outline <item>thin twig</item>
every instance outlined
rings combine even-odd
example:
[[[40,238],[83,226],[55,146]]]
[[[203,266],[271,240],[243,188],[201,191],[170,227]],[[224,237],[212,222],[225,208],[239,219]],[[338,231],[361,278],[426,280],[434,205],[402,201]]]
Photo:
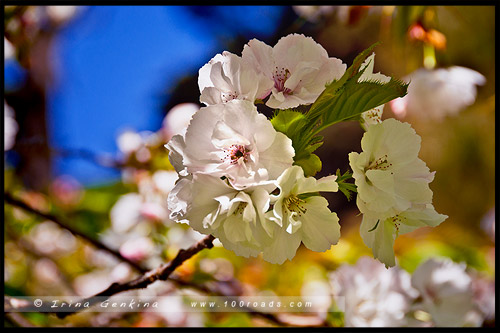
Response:
[[[131,281],[124,283],[113,283],[105,290],[95,295],[82,300],[81,303],[89,303],[91,306],[99,301],[99,297],[106,296],[111,296],[125,291],[144,288],[156,281],[161,280],[166,280],[174,270],[187,260],[202,250],[207,248],[209,249],[213,247],[213,241],[216,237],[209,235],[194,245],[187,249],[181,249],[173,260],[168,263],[160,265],[159,267]],[[80,310],[76,310],[73,312],[58,312],[57,315],[60,318],[64,318],[70,314],[78,312]]]
[[[86,240],[96,247],[109,253],[116,257],[118,259],[129,264],[137,271],[143,274],[149,274],[147,268],[122,256],[119,252],[112,249],[92,238],[72,228],[68,223],[64,223],[61,219],[53,215],[42,212],[30,206],[24,202],[15,198],[9,193],[5,191],[4,196],[5,201],[13,206],[20,208],[36,215],[52,221],[61,227],[69,231],[74,235]],[[168,280],[180,287],[192,288],[207,294],[223,296],[229,296],[218,290],[216,290],[205,284],[194,284],[174,276],[168,276]],[[278,325],[289,325],[271,313],[265,313],[254,309],[248,308],[247,310],[250,314],[264,318]],[[111,288],[114,285],[111,285],[107,290]],[[161,269],[161,266],[155,270]],[[140,279],[144,277],[144,276],[137,278]]]
[[[105,251],[109,253],[121,261],[125,261],[135,268],[137,270],[143,272],[144,268],[140,266],[136,263],[127,259],[121,255],[119,251],[114,250],[106,246],[100,242],[85,234],[75,229],[71,226],[69,224],[65,223],[59,218],[53,215],[42,212],[32,207],[26,203],[20,200],[15,198],[8,192],[4,192],[4,197],[5,201],[13,206],[20,208],[24,210],[32,213],[39,216],[52,221],[61,227],[69,231],[74,235],[86,240],[87,241],[97,248]]]

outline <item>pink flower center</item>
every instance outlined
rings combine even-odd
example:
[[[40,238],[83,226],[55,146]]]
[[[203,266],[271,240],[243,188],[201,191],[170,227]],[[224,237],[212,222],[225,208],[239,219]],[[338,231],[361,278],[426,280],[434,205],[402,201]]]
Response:
[[[290,74],[289,70],[284,68],[279,69],[278,67],[275,67],[275,70],[273,74],[274,83],[274,87],[279,91],[283,92],[283,93],[288,95],[292,93],[290,89],[285,87],[285,83],[288,78],[289,78]]]
[[[250,154],[250,150],[244,146],[242,145],[232,145],[228,148],[226,148],[227,153],[225,157],[229,159],[231,164],[238,164],[238,162],[242,157],[243,161],[243,162],[247,162]]]

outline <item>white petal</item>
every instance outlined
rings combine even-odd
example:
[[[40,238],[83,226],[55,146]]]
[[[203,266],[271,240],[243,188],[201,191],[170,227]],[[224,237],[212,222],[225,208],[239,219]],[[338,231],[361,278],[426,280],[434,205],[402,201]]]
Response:
[[[372,249],[374,257],[378,259],[387,266],[386,267],[395,265],[395,257],[393,248],[395,239],[395,228],[393,224],[386,220],[384,221],[380,220],[375,230],[369,231],[374,228],[377,223],[377,219],[368,217],[364,214],[360,229],[361,236],[365,244]]]
[[[329,249],[333,244],[337,244],[340,237],[340,226],[338,222],[339,220],[336,213],[331,212],[328,208],[328,202],[325,198],[318,196],[314,196],[307,199],[305,207],[307,208],[307,212],[301,217],[302,223],[301,234],[302,232],[302,243],[311,250],[319,252],[323,252]]]
[[[271,263],[276,264],[282,264],[285,260],[289,260],[293,259],[301,241],[301,237],[299,233],[290,234],[280,227],[276,227],[276,229],[273,233],[273,240],[270,246],[263,250],[263,259]]]

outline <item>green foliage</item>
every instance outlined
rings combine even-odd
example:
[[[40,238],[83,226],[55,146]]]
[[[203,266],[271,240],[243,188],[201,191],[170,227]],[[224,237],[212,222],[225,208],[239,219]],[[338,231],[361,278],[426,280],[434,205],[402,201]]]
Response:
[[[304,175],[307,176],[312,176],[314,175],[321,170],[322,166],[322,163],[319,157],[315,154],[308,154],[306,158],[298,159],[300,160],[295,160],[295,165],[297,165],[301,166],[304,171]]]
[[[392,78],[389,82],[385,83],[374,81],[368,81],[358,82],[365,69],[360,70],[362,64],[379,43],[375,43],[357,56],[353,63],[339,80],[335,80],[328,85],[306,113],[295,110],[281,110],[277,111],[271,121],[276,130],[285,134],[291,139],[295,151],[294,164],[302,167],[306,176],[314,176],[322,167],[319,157],[312,153],[323,144],[323,137],[318,135],[322,130],[338,122],[358,119],[360,114],[388,102],[393,99],[404,96],[407,90],[407,84],[399,80]],[[348,196],[349,188],[344,187],[340,190]]]
[[[352,197],[352,193],[356,193],[357,192],[357,188],[355,184],[346,182],[350,179],[352,179],[352,175],[353,174],[348,171],[347,171],[343,174],[340,173],[340,169],[337,169],[336,174],[337,178],[336,180],[338,184],[339,188],[339,189],[346,197],[349,201]]]

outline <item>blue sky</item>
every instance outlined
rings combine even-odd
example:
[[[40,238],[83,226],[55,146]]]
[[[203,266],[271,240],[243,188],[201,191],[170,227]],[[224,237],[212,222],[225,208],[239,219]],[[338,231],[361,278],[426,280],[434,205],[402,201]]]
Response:
[[[163,116],[161,107],[168,102],[168,91],[174,88],[180,78],[189,75],[197,75],[198,69],[217,53],[226,49],[226,43],[239,34],[247,39],[256,38],[263,39],[273,35],[286,8],[277,6],[218,6],[214,7],[194,6],[145,6],[141,7],[127,6],[98,6],[87,8],[58,34],[53,45],[52,56],[56,81],[48,95],[48,125],[51,144],[55,147],[69,149],[84,149],[99,153],[117,153],[116,138],[123,129],[146,130],[156,130],[160,127]],[[54,169],[56,174],[69,174],[87,186],[117,180],[120,174],[115,170],[103,168],[82,159],[70,158],[55,158]]]

